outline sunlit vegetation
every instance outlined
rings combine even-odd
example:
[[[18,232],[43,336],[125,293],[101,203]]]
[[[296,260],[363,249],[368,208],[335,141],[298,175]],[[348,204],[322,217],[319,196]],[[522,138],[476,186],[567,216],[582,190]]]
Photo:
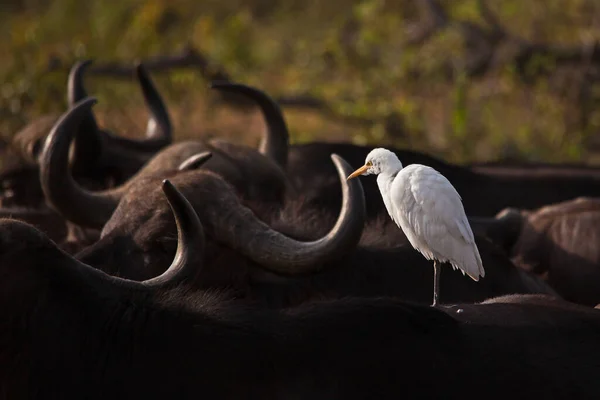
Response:
[[[502,37],[478,0],[438,0],[446,20],[422,7],[427,1],[261,0],[124,0],[111,2],[96,0],[7,0],[0,7],[0,134],[7,138],[39,114],[64,112],[67,71],[75,61],[91,57],[97,64],[118,61],[127,66],[150,57],[175,55],[191,46],[211,61],[210,68],[223,69],[233,80],[257,86],[275,97],[303,96],[319,100],[320,107],[283,106],[294,142],[313,140],[344,140],[360,143],[395,145],[427,151],[451,161],[462,162],[507,158],[532,161],[571,162],[594,162],[600,126],[600,49],[593,46],[600,38],[600,1],[594,0],[488,0],[491,14],[509,37]],[[228,107],[208,87],[209,79],[196,68],[151,72],[172,113],[177,138],[219,134],[253,144],[264,125],[252,110]],[[136,135],[144,130],[146,113],[137,84],[131,79],[88,75],[87,90],[99,100],[95,108],[103,124]],[[540,52],[524,56],[520,40],[583,52],[589,57],[564,61],[559,53]],[[430,24],[432,28],[427,36],[420,32]]]

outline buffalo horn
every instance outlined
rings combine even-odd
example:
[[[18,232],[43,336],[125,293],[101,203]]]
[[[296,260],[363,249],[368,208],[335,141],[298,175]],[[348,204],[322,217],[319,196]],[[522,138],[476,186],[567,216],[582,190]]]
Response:
[[[352,167],[338,155],[332,154],[332,159],[336,167],[342,187],[343,200],[341,210],[336,223],[327,235],[317,240],[309,242],[298,241],[288,237],[274,230],[260,220],[249,210],[240,204],[230,207],[225,211],[211,218],[223,218],[215,223],[211,221],[215,239],[223,242],[251,259],[262,267],[279,274],[292,275],[302,274],[315,272],[321,269],[325,263],[341,258],[349,251],[355,248],[361,237],[366,215],[364,193],[360,181],[356,180],[346,181],[346,176],[352,172]]]
[[[139,63],[136,67],[136,75],[142,90],[144,100],[150,111],[150,117],[148,121],[146,132],[146,139],[136,140],[113,135],[105,131],[107,144],[105,151],[110,152],[114,149],[118,149],[116,156],[121,156],[122,150],[130,150],[136,152],[154,152],[172,143],[172,125],[166,105],[143,64]]]
[[[95,99],[88,98],[69,110],[59,121],[48,136],[45,148],[40,159],[40,180],[47,202],[67,220],[81,226],[101,229],[106,222],[110,219],[120,200],[129,189],[133,183],[141,179],[171,170],[181,166],[172,162],[182,163],[178,160],[177,154],[185,154],[181,149],[182,145],[173,145],[158,153],[140,170],[127,181],[120,185],[103,191],[91,192],[81,187],[72,177],[68,167],[68,149],[79,120],[95,103]],[[189,158],[183,162],[188,164],[188,169],[198,168],[211,157],[211,152],[203,152]]]
[[[102,152],[103,140],[94,115],[91,108],[80,124],[73,146],[74,152],[72,157],[74,170],[78,172],[83,171],[90,165],[95,165]],[[71,69],[68,79],[68,86],[67,90],[68,98],[68,106],[72,107],[82,100],[88,97],[84,82],[84,74],[93,61],[88,59],[76,63]]]
[[[201,268],[203,259],[205,243],[204,231],[201,223],[192,206],[187,200],[168,180],[164,180],[162,187],[174,215],[177,229],[178,241],[176,252],[173,261],[167,270],[159,276],[140,282],[109,275],[69,256],[73,262],[72,266],[88,281],[96,285],[103,283],[108,283],[114,287],[123,287],[127,289],[144,290],[172,287],[192,279]]]
[[[203,229],[200,221],[194,209],[187,199],[168,180],[164,180],[162,186],[164,192],[174,215],[177,227],[178,237],[178,241],[177,250],[173,261],[170,267],[164,273],[157,277],[142,282],[145,286],[152,287],[158,287],[168,285],[176,285],[186,280],[191,280],[198,271],[198,267],[202,265],[205,241]]]
[[[202,152],[190,157],[181,163],[177,169],[180,171],[187,171],[196,169],[203,165],[207,161],[212,157],[212,152]]]
[[[74,180],[69,169],[68,155],[70,144],[82,121],[97,101],[95,98],[86,98],[76,104],[60,117],[48,135],[40,157],[40,181],[46,200],[50,206],[70,221],[79,225],[96,228],[101,228],[105,222],[109,219],[121,198],[112,190],[105,193],[92,193],[79,186]]]
[[[267,127],[267,132],[262,138],[259,147],[259,152],[273,160],[284,170],[286,169],[288,156],[289,134],[287,126],[281,110],[277,102],[264,92],[258,89],[238,83],[226,82],[212,82],[210,88],[226,91],[243,94],[257,103],[265,119]]]

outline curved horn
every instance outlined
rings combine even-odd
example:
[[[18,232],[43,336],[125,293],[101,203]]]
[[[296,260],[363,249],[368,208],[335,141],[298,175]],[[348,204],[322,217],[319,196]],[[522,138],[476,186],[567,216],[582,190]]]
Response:
[[[70,144],[82,121],[97,101],[95,98],[86,98],[78,103],[59,118],[47,138],[40,157],[40,181],[44,194],[49,205],[71,222],[88,227],[101,228],[105,222],[109,219],[117,205],[120,198],[111,193],[92,193],[80,187],[74,180],[69,170],[68,155]]]
[[[28,125],[14,136],[13,142],[20,151],[24,159],[33,165],[39,165],[39,157],[44,141],[47,136],[48,132],[58,119],[54,116],[43,116]],[[86,117],[78,131],[73,158],[75,167],[78,171],[82,170],[86,165],[93,164],[93,161],[100,155],[102,143],[98,130],[94,115],[91,111]],[[83,76],[87,67],[91,64],[92,60],[88,60],[75,63],[69,73],[67,85],[67,100],[70,107],[87,96],[83,81]]]
[[[139,63],[136,67],[136,75],[142,90],[145,103],[149,109],[150,113],[150,117],[147,124],[146,135],[147,139],[138,140],[121,137],[105,132],[108,143],[106,150],[110,152],[114,147],[124,150],[154,152],[172,143],[172,125],[167,108],[162,98],[143,64]]]
[[[90,109],[81,123],[77,131],[74,144],[73,163],[73,168],[76,173],[79,172],[85,173],[86,168],[95,163],[102,153],[103,141],[94,114]],[[67,94],[68,106],[72,107],[79,102],[88,97],[84,82],[84,74],[93,62],[91,59],[76,62],[71,69],[69,74],[67,88]]]
[[[174,172],[179,166],[179,171],[198,168],[213,155],[209,152],[204,152],[182,159],[194,149],[183,143],[170,146],[154,155],[138,172],[127,181],[120,185],[103,191],[91,192],[79,186],[69,173],[67,157],[69,142],[73,136],[74,129],[77,125],[77,118],[86,112],[85,109],[93,106],[95,99],[89,98],[78,104],[66,113],[59,121],[48,136],[46,147],[40,159],[40,180],[47,202],[66,219],[84,227],[102,228],[112,215],[120,200],[133,184],[142,179],[159,174]]]
[[[336,154],[331,156],[338,172],[342,188],[343,197],[341,210],[336,223],[329,233],[322,238],[311,242],[301,242],[288,237],[274,230],[256,218],[252,212],[239,204],[226,205],[228,211],[214,215],[208,214],[209,218],[216,219],[216,223],[207,219],[213,226],[215,238],[233,248],[251,259],[264,268],[280,274],[293,275],[314,272],[322,268],[326,262],[340,258],[350,250],[355,248],[361,237],[366,215],[364,194],[362,186],[358,180],[346,181],[346,176],[350,174],[353,170],[349,164]],[[219,202],[226,201],[219,198]]]
[[[285,170],[287,165],[289,140],[289,132],[281,110],[276,101],[264,92],[258,89],[238,83],[224,82],[212,82],[210,88],[221,90],[243,94],[255,101],[260,108],[263,115],[267,126],[267,131],[261,140],[259,147],[260,152],[274,161]]]
[[[73,65],[70,71],[68,79],[67,90],[67,95],[68,105],[72,106],[88,96],[88,95],[83,82],[83,78],[84,74],[88,67],[92,64],[93,60],[89,59],[88,60],[80,61]]]
[[[179,171],[187,171],[196,169],[203,165],[207,161],[212,157],[212,152],[203,152],[190,157],[181,163],[177,169]]]
[[[163,180],[162,188],[166,196],[173,213],[177,227],[178,237],[178,243],[176,253],[173,261],[170,267],[161,275],[143,282],[144,285],[150,287],[158,287],[168,285],[175,285],[187,280],[192,279],[199,270],[203,260],[205,240],[203,229],[199,219],[194,209],[187,199],[171,184],[169,180]]]
[[[157,141],[161,141],[163,146],[172,143],[172,124],[166,106],[143,64],[139,63],[136,67],[136,73],[141,86],[146,104],[151,112],[151,118],[148,122],[146,135],[149,139],[153,139]]]
[[[167,270],[159,276],[140,282],[109,275],[82,262],[54,246],[58,250],[71,262],[59,264],[62,281],[71,281],[77,288],[86,290],[86,285],[94,287],[101,287],[105,296],[111,295],[111,291],[119,287],[131,290],[152,290],[175,286],[193,278],[202,266],[205,242],[204,231],[199,219],[190,203],[169,181],[165,180],[162,187],[173,212],[176,224],[178,236],[178,245],[173,261]],[[21,236],[26,235],[39,243],[40,240],[47,241],[47,237],[31,226],[20,222],[11,221],[13,228],[10,232],[18,232]]]

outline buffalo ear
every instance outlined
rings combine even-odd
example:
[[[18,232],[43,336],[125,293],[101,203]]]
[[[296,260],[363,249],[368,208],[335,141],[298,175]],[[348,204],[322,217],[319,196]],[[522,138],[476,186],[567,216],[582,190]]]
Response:
[[[525,221],[525,217],[521,211],[513,208],[506,208],[496,215],[496,217],[498,224],[492,227],[488,234],[489,234],[491,239],[496,241],[506,250],[507,254],[510,254],[519,237]]]

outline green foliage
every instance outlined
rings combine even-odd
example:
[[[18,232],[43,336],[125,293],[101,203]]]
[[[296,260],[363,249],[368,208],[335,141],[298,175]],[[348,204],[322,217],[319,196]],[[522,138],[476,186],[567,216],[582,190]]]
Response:
[[[565,161],[592,160],[586,146],[600,129],[600,91],[597,84],[586,81],[587,66],[561,66],[551,55],[535,55],[521,72],[513,62],[501,63],[483,76],[469,77],[463,67],[470,50],[457,23],[451,23],[417,45],[408,45],[409,27],[420,22],[418,2],[318,0],[203,0],[124,0],[116,2],[67,0],[41,1],[11,0],[0,14],[0,56],[0,134],[8,137],[33,118],[45,113],[64,111],[67,70],[77,59],[92,58],[98,62],[119,61],[126,63],[152,56],[174,54],[191,44],[230,74],[233,79],[260,87],[273,95],[309,94],[328,103],[330,112],[286,109],[293,142],[312,140],[338,140],[406,146],[460,162],[506,157],[536,160]],[[499,21],[513,34],[535,42],[577,46],[584,41],[600,40],[600,33],[595,25],[600,11],[598,0],[487,0]],[[234,135],[239,140],[253,144],[262,127],[260,120],[236,110],[224,111],[217,106],[204,78],[194,69],[152,74],[172,113],[179,138],[191,137],[209,128],[218,134]],[[99,99],[96,110],[107,127],[134,134],[143,130],[146,112],[137,86],[131,81],[90,76],[87,80],[88,91]],[[476,0],[439,0],[452,21],[464,21],[488,30]]]

